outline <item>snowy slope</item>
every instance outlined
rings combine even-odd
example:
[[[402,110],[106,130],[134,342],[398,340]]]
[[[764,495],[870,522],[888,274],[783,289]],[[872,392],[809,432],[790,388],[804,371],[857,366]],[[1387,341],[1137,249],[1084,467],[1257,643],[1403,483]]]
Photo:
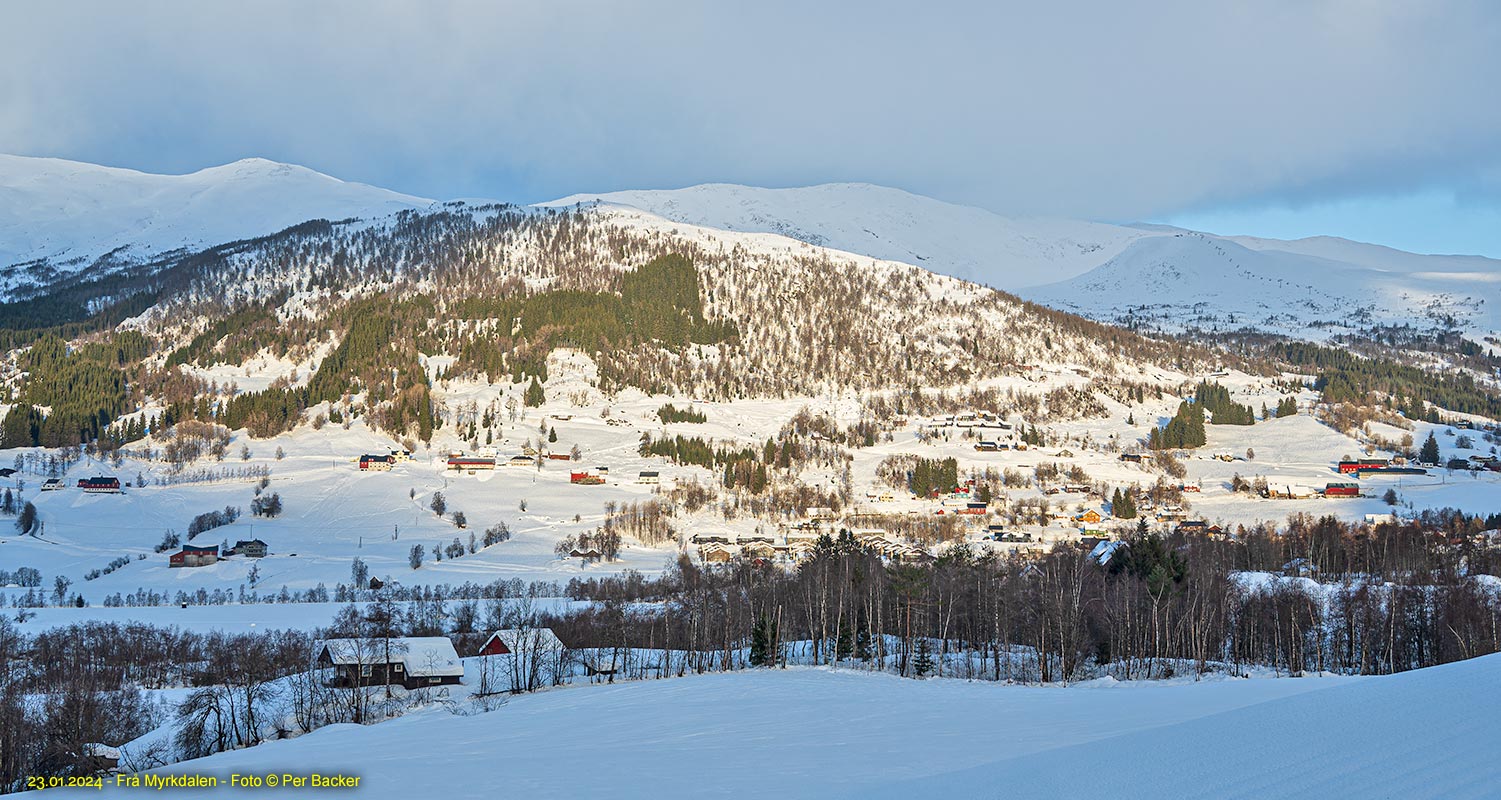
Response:
[[[985,764],[1000,754],[1025,754],[1142,731],[1289,695],[1326,692],[1348,680],[1224,680],[1195,684],[1104,684],[1055,689],[940,680],[918,681],[858,672],[793,668],[564,689],[516,697],[494,712],[462,717],[437,709],[370,726],[333,725],[302,737],[174,765],[166,772],[183,773],[349,772],[362,776],[360,796],[373,798],[506,796],[532,798],[826,797],[865,792],[881,785]],[[919,791],[907,797],[950,796]]]
[[[1053,219],[1009,219],[979,208],[952,204],[895,189],[867,184],[843,183],[784,189],[771,189],[725,184],[708,184],[677,190],[648,190],[574,195],[545,205],[558,206],[595,200],[638,208],[677,222],[732,231],[775,233],[820,246],[920,266],[938,273],[1009,290],[1051,282],[1062,276],[1075,276],[1105,261],[1136,239],[1155,234],[1150,231],[1099,223]]]
[[[1494,690],[1501,675],[1501,656],[1494,655],[1411,672],[1362,680],[1146,731],[1023,757],[1014,754],[987,765],[935,778],[888,786],[861,797],[1115,797],[1328,798],[1337,797],[1470,798],[1495,797],[1501,782],[1501,763],[1494,758],[1494,743],[1501,730],[1501,702]]]
[[[125,246],[127,257],[135,259],[184,247],[206,246],[274,232],[309,219],[383,215],[401,209],[428,207],[430,201],[362,184],[346,182],[303,167],[251,158],[185,175],[162,175],[56,159],[0,155],[0,268],[45,258],[55,266],[85,266],[100,256]]]
[[[1359,327],[1375,323],[1412,323],[1424,328],[1450,320],[1479,339],[1501,329],[1501,313],[1489,299],[1501,289],[1501,261],[1473,256],[1421,255],[1329,236],[1292,241],[1247,237],[1224,237],[1155,225],[1124,226],[1058,219],[1009,219],[978,208],[951,204],[894,189],[864,184],[832,184],[790,189],[768,189],[725,184],[708,184],[677,190],[653,190],[574,195],[545,205],[568,205],[592,200],[640,209],[675,222],[723,230],[773,233],[821,246],[924,267],[932,271],[1020,293],[1038,302],[1105,321],[1146,320],[1166,328],[1255,326],[1266,330],[1318,339],[1343,326]]]
[[[1359,242],[1332,236],[1317,236],[1294,240],[1284,240],[1247,236],[1228,236],[1222,237],[1254,250],[1273,250],[1319,257],[1384,271],[1412,272],[1483,273],[1495,274],[1501,271],[1501,261],[1481,256],[1468,255],[1416,254],[1380,245]]]
[[[917,681],[864,673],[808,669],[757,671],[559,690],[517,697],[495,712],[459,717],[439,708],[371,726],[332,726],[304,736],[172,766],[170,772],[214,775],[280,773],[357,773],[366,797],[487,797],[500,792],[521,797],[982,797],[1493,797],[1501,770],[1492,752],[1501,721],[1493,689],[1501,672],[1501,657],[1490,657],[1388,677],[1186,681],[1149,684],[1100,682],[1065,688],[1018,687],[944,680]]]
[[[1074,278],[1022,292],[1030,300],[1106,321],[1136,319],[1169,330],[1190,327],[1233,329],[1248,327],[1322,339],[1323,331],[1381,323],[1412,323],[1426,328],[1446,318],[1471,331],[1488,332],[1501,328],[1496,302],[1486,303],[1501,286],[1501,269],[1484,270],[1485,264],[1470,264],[1472,271],[1442,270],[1457,258],[1396,253],[1390,269],[1377,268],[1380,248],[1341,240],[1286,242],[1254,240],[1255,249],[1224,238],[1195,233],[1180,233],[1139,240],[1096,269]],[[1421,260],[1431,258],[1439,269],[1423,271]]]

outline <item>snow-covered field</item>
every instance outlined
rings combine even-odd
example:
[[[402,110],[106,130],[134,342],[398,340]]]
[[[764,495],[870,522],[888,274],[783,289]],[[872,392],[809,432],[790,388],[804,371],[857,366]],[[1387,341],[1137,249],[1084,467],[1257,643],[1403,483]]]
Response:
[[[867,673],[821,669],[763,670],[613,685],[568,688],[515,697],[496,711],[458,717],[442,705],[372,726],[331,726],[305,736],[180,764],[162,772],[213,775],[226,782],[232,774],[347,774],[359,776],[362,797],[640,797],[1163,797],[1492,797],[1501,769],[1491,753],[1501,724],[1494,687],[1501,674],[1501,657],[1492,657],[1380,678],[1230,679],[1144,683],[1101,681],[1065,688],[1023,687],[940,679],[917,681]]]
[[[858,404],[849,396],[695,404],[708,421],[663,425],[654,413],[661,403],[686,401],[631,392],[576,407],[565,401],[579,378],[559,369],[548,404],[507,425],[491,447],[503,461],[544,436],[540,423],[557,432],[554,452],[579,447],[582,459],[461,474],[444,469],[448,448],[462,445],[446,427],[411,460],[385,473],[361,473],[353,461],[361,452],[385,452],[398,444],[355,421],[348,431],[333,423],[315,431],[308,425],[270,440],[252,440],[238,431],[223,463],[207,459],[194,466],[211,469],[262,466],[272,470],[268,491],[280,494],[285,512],[274,520],[250,516],[254,480],[129,488],[122,495],[88,495],[72,487],[78,478],[111,473],[126,482],[168,474],[165,465],[128,459],[118,469],[86,459],[67,472],[64,491],[40,492],[41,475],[19,474],[23,497],[35,503],[46,529],[40,537],[0,536],[0,566],[39,568],[47,591],[61,575],[93,606],[116,592],[254,589],[262,595],[347,583],[353,558],[363,559],[372,575],[409,584],[489,583],[498,579],[567,582],[570,578],[632,570],[654,575],[670,565],[694,534],[780,536],[778,521],[741,515],[726,521],[715,506],[673,518],[678,541],[650,547],[628,540],[618,561],[587,565],[553,553],[559,540],[600,526],[607,505],[651,500],[680,480],[717,481],[707,470],[638,455],[641,433],[694,436],[758,447],[805,407],[849,424],[858,419]],[[1449,507],[1492,514],[1501,495],[1501,473],[1434,470],[1428,475],[1362,479],[1363,498],[1270,500],[1228,490],[1232,476],[1263,476],[1274,486],[1322,487],[1340,477],[1333,462],[1362,452],[1360,443],[1303,414],[1248,426],[1208,426],[1209,443],[1185,460],[1191,517],[1225,525],[1279,522],[1298,512],[1360,520],[1366,515]],[[947,428],[928,443],[917,438],[918,419],[873,447],[852,450],[852,512],[931,515],[957,509],[879,484],[875,468],[890,454],[957,458],[962,472],[989,468],[1030,473],[1040,463],[1076,466],[1111,486],[1149,485],[1161,474],[1119,459],[1112,447],[1132,442],[1176,406],[1177,398],[1165,397],[1130,408],[1110,401],[1110,416],[1051,426],[1075,441],[1022,451],[978,452],[958,428]],[[166,554],[152,551],[169,528],[183,535],[193,516],[227,506],[246,509],[236,523],[200,534],[193,544],[210,545],[258,538],[267,542],[272,555],[258,561],[237,556],[206,567],[169,569]],[[456,559],[433,560],[430,550],[504,522],[513,538]],[[1222,378],[1241,402],[1276,404],[1277,392],[1258,378],[1231,375]],[[449,402],[484,404],[513,388],[456,383],[443,389]],[[1081,524],[1063,519],[1046,526],[1018,525],[1043,543],[1080,537]],[[1456,448],[1448,427],[1416,423],[1411,433],[1417,442],[1436,430],[1445,458],[1487,451]],[[1099,499],[1059,494],[1049,498],[1056,512],[1109,511]],[[570,470],[609,468],[604,486],[572,485]],[[798,478],[809,485],[836,486],[841,477],[835,470],[808,469]],[[84,574],[124,555],[130,563],[91,581]],[[414,543],[430,549],[420,570],[410,568],[407,557]],[[440,519],[429,509],[435,492],[443,492],[451,516]],[[1042,387],[1084,379],[1060,369]],[[661,472],[659,486],[637,483],[642,469]],[[1401,504],[1396,510],[1380,500],[1387,487],[1396,488]],[[1035,487],[1010,491],[1013,499],[1043,497]],[[452,510],[464,511],[469,527],[459,530],[451,520]],[[990,519],[978,516],[970,520],[975,540]],[[1026,379],[1005,379],[1001,383],[1029,389]],[[242,442],[252,450],[248,462],[238,458]],[[18,451],[3,451],[0,464],[10,464]],[[984,436],[1004,439],[1013,434],[992,430]],[[1135,524],[1109,521],[1101,529]],[[253,566],[260,580],[249,585]]]

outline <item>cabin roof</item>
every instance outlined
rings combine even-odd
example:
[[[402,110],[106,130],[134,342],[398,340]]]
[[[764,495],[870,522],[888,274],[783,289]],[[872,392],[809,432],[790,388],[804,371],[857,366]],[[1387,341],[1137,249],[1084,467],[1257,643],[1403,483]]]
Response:
[[[450,639],[441,637],[394,637],[390,640],[392,647],[392,663],[402,663],[407,674],[414,677],[439,677],[462,676],[465,670]],[[380,640],[345,639],[324,639],[323,648],[334,665],[386,664],[384,643]]]

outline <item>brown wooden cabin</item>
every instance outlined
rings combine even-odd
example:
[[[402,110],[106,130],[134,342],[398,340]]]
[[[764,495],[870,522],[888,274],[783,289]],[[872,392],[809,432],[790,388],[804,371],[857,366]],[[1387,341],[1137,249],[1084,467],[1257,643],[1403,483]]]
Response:
[[[395,637],[390,640],[390,652],[388,661],[385,641],[378,639],[330,639],[322,641],[317,661],[321,667],[335,669],[334,686],[374,686],[396,684],[412,689],[428,686],[460,684],[465,670],[452,643],[447,637]]]

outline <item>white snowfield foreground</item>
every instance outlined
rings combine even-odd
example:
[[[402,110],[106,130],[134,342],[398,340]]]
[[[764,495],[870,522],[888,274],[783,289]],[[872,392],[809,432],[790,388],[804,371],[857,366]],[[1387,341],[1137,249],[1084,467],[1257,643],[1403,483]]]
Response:
[[[1501,780],[1495,745],[1501,726],[1501,703],[1496,696],[1501,658],[1495,656],[1388,677],[1218,680],[1123,684],[1099,682],[1066,688],[1021,687],[938,679],[923,681],[827,669],[756,671],[550,691],[517,697],[495,712],[459,717],[437,708],[373,726],[332,726],[303,737],[180,764],[162,772],[217,775],[283,773],[358,774],[360,797],[668,798],[761,796],[782,798],[1073,797],[1319,797],[1495,797]],[[234,794],[222,786],[201,796]]]

